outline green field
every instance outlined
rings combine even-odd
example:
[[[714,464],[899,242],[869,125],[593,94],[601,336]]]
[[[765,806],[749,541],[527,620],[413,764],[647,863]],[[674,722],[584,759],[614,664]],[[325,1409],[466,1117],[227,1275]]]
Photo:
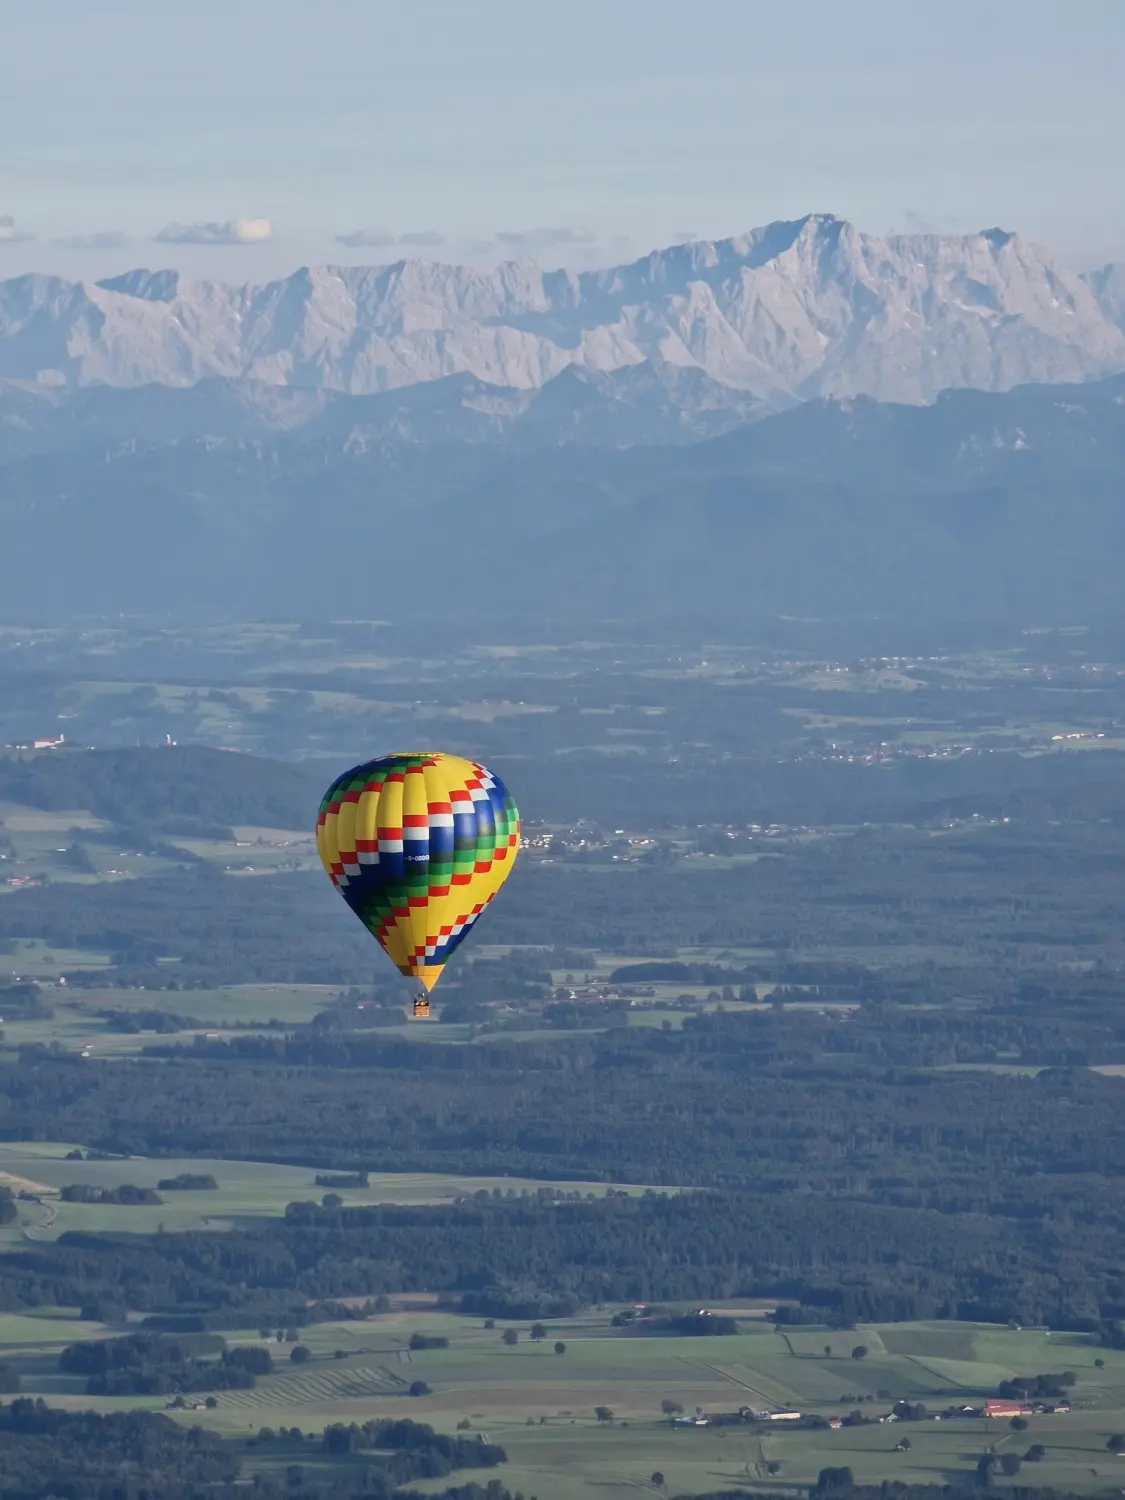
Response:
[[[321,984],[278,984],[232,985],[205,989],[156,992],[113,989],[83,991],[81,1003],[88,1007],[102,1007],[125,1011],[133,1009],[159,1009],[194,1018],[213,1026],[234,1027],[277,1021],[286,1026],[305,1024],[340,995],[340,986]],[[169,974],[174,975],[174,965],[169,965]]]
[[[42,880],[85,885],[162,875],[177,868],[177,849],[194,859],[203,859],[238,877],[320,868],[312,828],[291,830],[253,826],[236,826],[233,839],[169,838],[161,855],[147,854],[128,848],[111,835],[111,826],[87,810],[47,811],[11,803],[0,803],[0,891],[11,892],[13,880]],[[75,870],[66,856],[67,848],[82,841],[91,866],[87,871]],[[92,834],[99,835],[94,843],[83,837]]]
[[[204,989],[178,990],[69,987],[57,983],[58,976],[70,969],[103,969],[109,963],[108,955],[53,948],[36,941],[19,941],[13,953],[0,958],[0,985],[15,975],[44,984],[52,1016],[22,1020],[17,1014],[2,1018],[4,1048],[13,1049],[27,1043],[57,1044],[76,1052],[89,1051],[94,1058],[134,1055],[157,1042],[191,1044],[195,1036],[220,1030],[229,1036],[273,1021],[285,1027],[306,1024],[340,995],[339,986],[304,984],[245,984]],[[189,1024],[183,1031],[157,1033],[151,1030],[127,1030],[111,1025],[102,1013],[108,1010],[123,1013],[155,1010],[182,1016]],[[176,973],[175,963],[162,965],[171,979]]]
[[[250,1391],[221,1393],[215,1410],[181,1415],[232,1436],[285,1425],[317,1432],[327,1423],[405,1414],[450,1432],[464,1419],[510,1453],[503,1483],[546,1500],[609,1500],[623,1486],[646,1489],[653,1470],[664,1473],[669,1494],[737,1486],[788,1487],[809,1483],[825,1465],[847,1465],[865,1483],[886,1480],[938,1481],[971,1471],[986,1448],[1024,1453],[1033,1441],[1047,1448],[1044,1462],[1026,1466],[1020,1481],[1088,1492],[1117,1489],[1120,1462],[1106,1451],[1107,1435],[1125,1429],[1125,1353],[1097,1349],[1083,1336],[1007,1330],[985,1325],[931,1323],[866,1326],[852,1332],[775,1332],[757,1308],[741,1308],[743,1333],[718,1339],[629,1336],[610,1330],[608,1308],[549,1323],[546,1340],[533,1344],[524,1325],[516,1348],[503,1346],[499,1327],[438,1310],[430,1298],[403,1298],[390,1313],[361,1322],[312,1325],[301,1335],[313,1358],[300,1368],[289,1364],[286,1345],[272,1344],[279,1369]],[[1028,1432],[1012,1434],[1006,1422],[970,1418],[810,1431],[774,1424],[670,1428],[659,1412],[664,1398],[679,1402],[687,1413],[788,1406],[826,1417],[853,1409],[842,1397],[877,1396],[861,1408],[871,1415],[886,1411],[891,1398],[925,1402],[932,1413],[963,1399],[978,1401],[1009,1375],[1073,1369],[1072,1414],[1031,1418]],[[71,1407],[164,1406],[162,1398],[86,1399],[80,1381],[56,1373],[57,1351],[71,1338],[104,1336],[105,1329],[57,1314],[0,1317],[0,1356],[20,1368],[25,1390]],[[414,1331],[446,1335],[449,1349],[411,1352],[406,1345]],[[431,1395],[410,1399],[406,1389],[417,1379],[429,1383]],[[613,1409],[613,1425],[598,1424],[593,1409],[601,1404]],[[850,1355],[860,1341],[870,1352],[861,1362]],[[769,1461],[782,1465],[776,1479],[764,1474]],[[894,1451],[903,1436],[910,1438],[909,1452]],[[554,1354],[555,1340],[566,1342],[566,1353]]]
[[[64,853],[75,841],[92,832],[103,833],[109,826],[86,810],[48,811],[0,802],[0,892],[11,893],[15,888],[11,882],[24,880],[87,884],[103,881],[118,881],[168,872],[175,868],[175,860],[139,853],[122,847],[114,841],[92,844],[88,847],[96,853],[95,868],[88,873],[81,873],[69,866]]]
[[[60,1045],[76,1052],[88,1051],[94,1060],[138,1054],[153,1044],[190,1046],[196,1036],[217,1032],[231,1037],[271,1021],[285,1027],[306,1024],[341,995],[339,986],[303,984],[247,984],[187,990],[96,988],[58,985],[58,977],[69,970],[107,968],[108,954],[55,948],[38,940],[19,940],[0,962],[0,981],[16,975],[45,984],[53,1015],[37,1019],[3,1018],[3,1046],[11,1050],[25,1044]],[[653,995],[635,999],[627,1017],[630,1026],[680,1028],[688,1011],[677,1002],[689,995],[693,1009],[713,1009],[717,1001],[707,999],[713,987],[681,981],[652,983]],[[487,1039],[490,1033],[469,1025],[416,1024],[407,1017],[407,998],[404,993],[402,1025],[378,1028],[380,1037],[409,1037],[410,1041],[463,1042]],[[158,1010],[182,1016],[191,1024],[177,1032],[129,1031],[109,1025],[101,1011],[124,1012]],[[587,971],[593,984],[605,985],[611,971],[625,964],[643,961],[627,955],[599,955]],[[757,985],[758,1002],[727,1002],[725,1009],[739,1011],[767,1008],[773,984]],[[512,1040],[525,1035],[539,1041],[564,1038],[575,1033],[561,1029],[528,1030],[504,1033]],[[681,949],[682,961],[716,961],[715,949]],[[478,952],[488,956],[506,956],[508,948],[482,947]],[[177,964],[162,960],[162,969],[174,979]],[[555,985],[566,982],[562,971],[551,976]],[[438,992],[436,1016],[440,1016],[441,998]],[[732,955],[723,949],[722,959],[728,962]]]
[[[315,1169],[281,1164],[172,1157],[155,1159],[135,1157],[105,1161],[67,1160],[68,1143],[0,1143],[0,1184],[34,1193],[40,1201],[19,1201],[19,1221],[0,1230],[0,1244],[55,1238],[67,1231],[156,1233],[161,1227],[168,1232],[208,1227],[222,1229],[266,1217],[280,1217],[290,1201],[319,1199],[326,1189],[315,1185]],[[516,1177],[480,1177],[414,1173],[371,1173],[367,1189],[345,1189],[339,1193],[346,1204],[436,1204],[482,1190],[519,1192],[545,1186],[558,1186],[569,1192],[604,1194],[606,1184],[571,1182],[557,1184]],[[164,1192],[161,1205],[120,1206],[58,1202],[57,1190],[64,1185],[155,1187],[159,1180],[183,1173],[212,1175],[218,1184],[217,1190]]]
[[[407,1310],[361,1325],[322,1325],[303,1336],[315,1359],[297,1376],[274,1376],[246,1395],[246,1423],[319,1425],[326,1420],[349,1420],[363,1409],[387,1415],[403,1411],[404,1399],[393,1393],[350,1396],[343,1388],[349,1380],[425,1379],[434,1394],[409,1401],[409,1412],[449,1431],[464,1417],[510,1452],[504,1483],[547,1500],[607,1497],[623,1484],[644,1489],[653,1470],[663,1471],[670,1493],[753,1484],[762,1461],[779,1461],[784,1485],[808,1483],[827,1465],[850,1465],[860,1479],[939,1479],[971,1468],[988,1445],[1023,1453],[1033,1441],[1048,1448],[1047,1460],[1025,1471],[1025,1481],[1086,1490],[1114,1485],[1118,1463],[1105,1449],[1106,1436],[1125,1427],[1125,1355],[1098,1351],[1078,1336],[1017,1332],[975,1325],[919,1324],[783,1337],[762,1321],[756,1331],[720,1339],[642,1338],[610,1334],[606,1311],[550,1324],[546,1341],[503,1347],[498,1331],[449,1314]],[[974,1419],[814,1431],[788,1430],[780,1424],[672,1429],[659,1419],[662,1399],[677,1400],[687,1412],[787,1406],[827,1416],[850,1409],[839,1398],[885,1391],[940,1409],[962,1397],[979,1399],[1009,1375],[1064,1368],[1076,1371],[1073,1414],[1032,1419],[1028,1433],[1010,1434],[1006,1423]],[[401,1348],[415,1329],[450,1336],[450,1349],[405,1353]],[[211,1419],[226,1430],[237,1430],[244,1417],[224,1399]],[[601,1428],[593,1415],[598,1404],[613,1408],[615,1425]],[[334,1360],[333,1351],[358,1345],[371,1349]],[[858,1341],[871,1351],[863,1362],[849,1356]],[[903,1434],[912,1440],[909,1454],[893,1451]],[[877,1399],[863,1409],[884,1412],[889,1402]],[[556,1338],[568,1345],[564,1356],[552,1352]]]

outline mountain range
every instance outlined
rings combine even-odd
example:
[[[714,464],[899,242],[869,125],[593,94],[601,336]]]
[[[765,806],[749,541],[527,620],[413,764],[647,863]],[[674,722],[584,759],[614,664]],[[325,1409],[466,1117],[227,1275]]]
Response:
[[[537,390],[497,387],[465,373],[369,396],[354,396],[323,388],[271,385],[261,381],[209,378],[187,388],[153,384],[128,389],[99,385],[73,388],[0,383],[0,463],[34,454],[117,446],[139,440],[151,443],[213,438],[249,441],[298,436],[308,441],[339,440],[361,449],[387,442],[432,442],[511,443],[521,447],[578,443],[604,447],[687,443],[721,434],[769,414],[770,408],[749,393],[714,381],[698,368],[647,362],[606,373],[570,366]]]
[[[627,404],[714,412],[733,405],[732,425],[746,420],[748,397],[768,411],[818,397],[868,395],[884,401],[925,403],[947,388],[1006,389],[1022,383],[1086,380],[1125,370],[1125,269],[1112,266],[1083,277],[1020,236],[996,229],[969,235],[872,236],[831,215],[813,215],[723,240],[685,243],[655,252],[631,264],[589,272],[545,271],[526,260],[487,270],[410,259],[379,267],[313,267],[267,284],[238,286],[186,279],[173,271],[137,270],[93,284],[31,274],[0,283],[0,381],[18,390],[56,406],[72,391],[96,388],[209,387],[190,410],[192,421],[217,404],[209,419],[275,430],[321,422],[338,404],[311,399],[310,392],[369,397],[452,380],[463,382],[442,395],[483,432],[492,416],[504,430],[541,404],[526,398],[567,375],[587,376],[587,384],[563,386],[578,398],[624,391]],[[161,421],[170,404],[150,395],[147,406],[114,408]],[[638,368],[655,392],[639,402],[626,377]],[[95,427],[105,394],[75,409]],[[721,420],[695,427],[692,415],[686,436],[707,436]],[[238,383],[219,393],[214,382]]]
[[[1121,611],[1125,524],[1125,375],[1081,384],[1022,386],[1006,392],[950,391],[928,406],[880,403],[868,397],[811,400],[699,442],[621,447],[391,438],[358,442],[354,434],[293,432],[250,438],[203,436],[26,454],[0,466],[0,615],[19,622],[136,612],[184,619],[428,617],[457,627],[486,618],[552,615],[586,625],[596,619],[704,614],[725,626],[744,626],[761,615],[963,621],[1002,617],[1028,623],[1066,623]]]
[[[551,614],[576,620],[705,611],[728,627],[761,614],[1066,620],[1121,610],[1125,501],[1125,267],[1080,276],[1010,233],[876,238],[825,215],[722,241],[677,245],[628,266],[578,275],[516,262],[491,271],[406,260],[390,267],[304,270],[264,287],[230,287],[141,270],[92,286],[33,276],[0,283],[0,615],[15,621],[138,612],[179,618]]]

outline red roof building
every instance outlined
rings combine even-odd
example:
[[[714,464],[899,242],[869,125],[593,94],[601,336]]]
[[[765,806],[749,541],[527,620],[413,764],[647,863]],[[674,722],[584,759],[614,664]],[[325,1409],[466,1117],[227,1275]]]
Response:
[[[1010,1417],[1022,1415],[1029,1409],[1018,1401],[1006,1399],[994,1399],[986,1401],[984,1408],[984,1417]]]

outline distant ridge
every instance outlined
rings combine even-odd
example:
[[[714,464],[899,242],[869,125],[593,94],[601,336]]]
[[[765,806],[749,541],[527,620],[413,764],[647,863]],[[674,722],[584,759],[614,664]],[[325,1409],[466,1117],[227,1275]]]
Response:
[[[648,362],[605,373],[569,366],[536,391],[495,386],[466,373],[372,395],[353,395],[320,388],[273,385],[255,380],[207,378],[187,388],[153,384],[129,388],[96,385],[73,388],[0,381],[0,464],[35,454],[96,449],[134,442],[161,443],[200,439],[262,441],[286,436],[343,441],[356,450],[388,442],[493,443],[510,440],[519,445],[622,447],[687,443],[717,436],[769,413],[770,407],[749,393],[714,381],[699,368]]]
[[[954,390],[928,406],[880,404],[867,397],[805,402],[702,442],[619,447],[537,440],[517,423],[506,440],[420,442],[405,434],[363,437],[355,426],[251,438],[195,437],[34,454],[0,465],[0,617],[16,624],[135,612],[179,618],[466,618],[483,608],[534,618],[640,620],[684,611],[739,627],[761,615],[870,616],[949,622],[1003,618],[1038,624],[1082,620],[1122,610],[1121,561],[1125,553],[1125,375],[1082,384],[1025,386],[1003,393]],[[585,374],[579,392],[560,391],[563,418],[620,421]],[[466,377],[450,385],[448,409],[493,422],[502,404]],[[547,412],[544,427],[558,439],[558,415]]]
[[[1001,390],[1024,383],[1079,381],[1125,370],[1125,271],[1113,266],[1084,278],[1018,235],[995,228],[964,236],[866,234],[841,219],[821,214],[768,225],[728,239],[687,243],[654,252],[630,264],[592,272],[545,271],[525,260],[486,270],[411,259],[380,267],[308,267],[269,284],[232,286],[143,269],[90,285],[34,274],[0,282],[0,380],[41,388],[192,386],[211,380],[366,396],[461,376],[509,391],[537,391],[570,369],[606,377],[638,367],[695,372],[774,409],[814,397],[863,395],[922,404],[951,386]]]

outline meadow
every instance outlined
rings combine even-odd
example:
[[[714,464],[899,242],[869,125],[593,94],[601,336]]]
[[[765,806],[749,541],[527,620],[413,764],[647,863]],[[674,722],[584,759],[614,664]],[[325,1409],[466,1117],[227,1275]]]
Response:
[[[284,1028],[306,1025],[341,995],[341,986],[325,984],[232,984],[180,990],[59,985],[59,977],[68,971],[110,969],[109,954],[59,947],[42,940],[16,940],[10,953],[0,956],[0,984],[18,977],[45,985],[52,1013],[48,1016],[0,1016],[3,1033],[0,1050],[31,1044],[59,1046],[97,1060],[137,1055],[155,1043],[191,1045],[196,1037],[241,1035],[271,1024]],[[650,994],[634,1000],[627,1019],[630,1026],[679,1028],[689,1010],[712,1010],[720,1003],[712,986],[684,980],[645,982]],[[466,1024],[418,1025],[408,1019],[409,988],[402,985],[403,1021],[399,1027],[379,1027],[380,1035],[447,1043],[485,1040],[490,1033]],[[590,985],[613,990],[609,975],[621,966],[645,961],[633,953],[588,954],[589,964],[577,975],[557,968],[551,975],[553,986]],[[684,962],[740,962],[760,956],[761,950],[718,949],[708,946],[677,948],[675,956]],[[735,1012],[766,1008],[776,985],[765,983],[755,986],[757,1001],[725,1001],[724,1009]],[[157,1032],[139,1015],[154,1009],[185,1018],[183,1029]],[[515,945],[477,945],[474,951],[479,957],[503,959],[521,952]],[[105,1017],[108,1010],[123,1017],[138,1013],[139,1025],[116,1025]],[[816,999],[813,1009],[848,1010],[850,1005]],[[528,1035],[563,1038],[573,1033],[561,1029],[547,1033],[530,1027]],[[177,964],[161,959],[161,972],[174,979]],[[442,1014],[441,990],[435,995],[434,1021]],[[801,1008],[801,1001],[788,1000],[787,1009]],[[376,972],[384,965],[376,951]]]
[[[1024,1453],[1033,1442],[1044,1445],[1048,1457],[1024,1470],[1027,1481],[1087,1491],[1118,1486],[1117,1461],[1106,1449],[1107,1436],[1125,1427],[1125,1355],[1098,1351],[1073,1335],[1010,1332],[990,1326],[925,1324],[861,1327],[853,1332],[780,1335],[764,1320],[742,1322],[753,1331],[722,1339],[624,1337],[609,1330],[609,1310],[548,1324],[545,1340],[504,1347],[498,1331],[451,1316],[410,1309],[375,1321],[376,1339],[361,1325],[320,1325],[304,1337],[315,1358],[297,1375],[274,1376],[239,1397],[250,1425],[311,1425],[404,1411],[445,1431],[465,1419],[510,1453],[504,1483],[545,1500],[607,1500],[624,1486],[645,1488],[658,1470],[671,1494],[739,1486],[776,1487],[765,1465],[779,1462],[783,1487],[809,1484],[825,1466],[846,1465],[863,1481],[942,1481],[973,1468],[986,1449]],[[1012,1434],[1006,1422],[976,1419],[795,1431],[780,1423],[672,1428],[660,1414],[666,1398],[691,1413],[788,1406],[826,1417],[855,1409],[841,1397],[876,1396],[863,1410],[885,1413],[891,1398],[925,1402],[931,1411],[988,1394],[1009,1375],[1065,1368],[1075,1371],[1074,1411],[1066,1416],[1031,1417],[1029,1431]],[[396,1392],[346,1394],[360,1367],[373,1379],[425,1380],[434,1394],[405,1400]],[[448,1350],[402,1351],[414,1330],[445,1334],[452,1341]],[[225,1431],[239,1430],[244,1414],[227,1395],[211,1418]],[[345,1334],[374,1351],[333,1357]],[[613,1425],[595,1419],[598,1405],[614,1411]],[[863,1362],[850,1357],[857,1343],[871,1351]],[[903,1435],[911,1439],[910,1452],[894,1451]],[[566,1343],[565,1355],[554,1354],[556,1340]]]
[[[54,1239],[67,1231],[149,1233],[231,1228],[263,1218],[282,1216],[289,1202],[319,1200],[326,1190],[315,1183],[315,1169],[292,1165],[180,1157],[67,1160],[67,1153],[75,1148],[66,1142],[0,1143],[0,1184],[31,1193],[40,1201],[20,1200],[18,1221],[0,1230],[0,1244],[13,1248],[22,1241]],[[548,1186],[601,1196],[607,1184],[591,1182],[556,1183],[513,1176],[460,1176],[451,1174],[372,1172],[367,1187],[337,1190],[346,1205],[394,1204],[413,1205],[438,1204],[481,1191],[518,1193]],[[158,1181],[184,1174],[213,1176],[217,1189],[163,1191],[161,1205],[121,1205],[59,1202],[57,1190],[66,1185],[157,1187]],[[643,1192],[641,1186],[615,1185],[617,1191]]]
[[[360,1322],[316,1324],[301,1332],[310,1361],[293,1366],[285,1344],[271,1344],[278,1369],[250,1391],[222,1392],[214,1410],[178,1414],[236,1439],[287,1426],[318,1434],[326,1423],[408,1415],[450,1432],[463,1422],[508,1450],[505,1485],[546,1500],[612,1500],[623,1487],[653,1489],[650,1476],[660,1471],[668,1494],[736,1487],[784,1489],[810,1484],[823,1466],[849,1466],[860,1481],[940,1482],[972,1471],[985,1451],[1024,1454],[1032,1443],[1044,1446],[1047,1456],[1023,1469],[1023,1481],[1092,1493],[1119,1488],[1119,1461],[1105,1449],[1108,1436],[1125,1428],[1125,1352],[1097,1349],[1084,1336],[972,1324],[924,1323],[862,1326],[847,1332],[816,1330],[777,1332],[758,1307],[739,1307],[741,1333],[723,1338],[644,1337],[611,1330],[609,1307],[546,1323],[546,1338],[533,1342],[525,1324],[514,1348],[502,1343],[502,1328],[440,1310],[424,1297],[397,1299],[390,1313]],[[0,1317],[0,1356],[20,1369],[26,1390],[68,1407],[164,1407],[165,1398],[87,1398],[79,1380],[56,1373],[57,1351],[71,1338],[104,1336],[105,1329],[54,1313]],[[1013,1433],[1005,1420],[966,1418],[934,1421],[932,1415],[950,1405],[981,1400],[1014,1374],[1073,1370],[1072,1413],[1030,1417],[1028,1430]],[[688,1414],[789,1407],[826,1418],[856,1409],[883,1414],[898,1398],[926,1404],[932,1417],[918,1422],[809,1430],[778,1423],[671,1426],[661,1402],[676,1401]],[[255,1444],[251,1469],[293,1462],[290,1443]],[[409,1350],[410,1336],[417,1331],[450,1339],[446,1349]],[[432,1393],[411,1398],[409,1385],[424,1380]],[[613,1422],[596,1419],[598,1406],[611,1408]],[[859,1344],[869,1351],[862,1361],[850,1353]]]

